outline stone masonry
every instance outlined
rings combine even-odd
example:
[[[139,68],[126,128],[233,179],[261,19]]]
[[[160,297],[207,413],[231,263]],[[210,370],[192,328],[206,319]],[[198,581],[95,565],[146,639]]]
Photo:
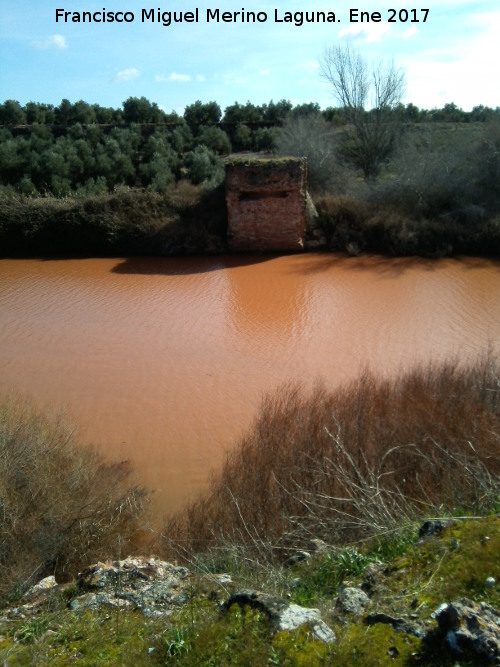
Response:
[[[306,165],[304,160],[298,158],[233,156],[226,165],[226,197],[228,216],[228,246],[231,251],[298,251],[303,250],[306,226]]]

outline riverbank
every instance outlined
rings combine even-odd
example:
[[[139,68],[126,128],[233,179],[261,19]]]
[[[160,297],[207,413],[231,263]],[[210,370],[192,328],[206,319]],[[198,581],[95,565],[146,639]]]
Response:
[[[170,188],[166,194],[141,189],[121,188],[110,194],[57,198],[51,196],[43,197],[6,196],[0,200],[0,257],[81,256],[103,257],[149,255],[158,256],[212,254],[226,251],[226,219],[224,189],[205,190],[184,180]]]
[[[253,426],[213,480],[209,492],[167,522],[148,550],[164,557],[122,558],[127,552],[144,553],[148,521],[144,490],[130,484],[130,468],[89,454],[60,417],[49,416],[18,399],[9,398],[0,405],[0,454],[3,508],[0,534],[2,541],[0,656],[6,665],[120,664],[125,665],[294,665],[456,665],[497,664],[500,653],[499,608],[500,604],[499,431],[500,403],[498,362],[490,355],[467,367],[452,363],[416,369],[389,383],[366,375],[330,394],[320,388],[307,395],[291,387],[265,400]]]
[[[224,185],[211,190],[181,180],[161,194],[150,190],[121,187],[111,194],[58,198],[15,195],[3,197],[0,202],[0,257],[85,256],[153,255],[159,256],[223,254],[227,252],[227,218]],[[459,255],[500,257],[500,217],[471,206],[451,211],[446,208],[425,214],[416,210],[407,195],[383,193],[378,185],[374,194],[317,196],[314,201],[318,214],[307,230],[306,245],[307,250],[327,250],[355,255],[363,253],[376,253],[394,256],[442,257]],[[382,191],[390,185],[382,183]]]
[[[498,664],[500,653],[500,583],[500,517],[492,516],[433,520],[419,526],[409,525],[362,546],[344,548],[317,542],[315,552],[298,551],[296,561],[286,566],[261,568],[253,560],[228,558],[220,562],[199,560],[186,568],[151,557],[102,562],[87,568],[73,581],[61,586],[52,578],[45,579],[15,603],[0,611],[0,657],[5,665],[113,665],[134,666],[167,664],[188,667],[244,665],[259,667],[270,664],[284,667],[315,666],[350,667],[459,665],[463,667]]]

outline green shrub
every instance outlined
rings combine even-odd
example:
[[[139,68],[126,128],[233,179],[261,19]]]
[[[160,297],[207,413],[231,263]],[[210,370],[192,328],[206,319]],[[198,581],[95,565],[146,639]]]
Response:
[[[230,140],[227,134],[220,128],[212,126],[206,126],[201,128],[196,138],[196,143],[199,145],[204,145],[218,155],[225,155],[230,154],[232,149]]]
[[[196,185],[204,183],[215,186],[221,183],[224,177],[224,169],[220,159],[211,149],[203,145],[199,145],[192,151],[187,154],[186,161],[187,174],[192,183]]]
[[[273,127],[264,127],[262,128],[258,128],[254,133],[254,139],[255,149],[258,151],[270,152],[276,149],[277,139],[277,129]]]

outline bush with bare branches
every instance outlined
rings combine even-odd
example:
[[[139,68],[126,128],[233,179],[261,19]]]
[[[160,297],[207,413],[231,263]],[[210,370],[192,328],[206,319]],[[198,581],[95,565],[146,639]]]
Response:
[[[500,488],[500,365],[488,358],[468,368],[452,363],[411,370],[394,379],[379,379],[367,371],[357,380],[330,393],[321,385],[308,394],[296,385],[287,385],[265,398],[252,428],[228,457],[220,473],[213,478],[209,491],[167,522],[164,531],[167,546],[188,557],[197,552],[220,549],[224,545],[244,544],[247,552],[260,559],[271,559],[290,548],[304,547],[311,538],[320,538],[330,543],[350,543],[392,529],[420,516],[456,512],[481,512],[498,504]]]
[[[326,48],[321,61],[321,74],[331,86],[333,95],[341,106],[346,124],[344,132],[344,140],[341,152],[347,161],[362,170],[364,177],[368,179],[377,177],[383,164],[393,152],[402,127],[401,117],[394,111],[405,91],[405,75],[402,69],[396,67],[393,62],[386,64],[380,63],[371,65],[360,53],[348,44]]]
[[[91,559],[119,556],[120,550],[132,548],[141,531],[140,518],[146,505],[147,495],[144,489],[129,482],[131,470],[127,462],[109,463],[95,450],[79,444],[72,429],[61,416],[47,414],[34,408],[30,403],[9,394],[0,401],[0,595],[20,593],[29,585],[43,576],[54,574],[59,581],[71,576]]]
[[[345,177],[340,170],[336,153],[336,147],[338,143],[332,126],[318,112],[312,112],[305,114],[299,114],[288,117],[278,132],[276,149],[279,154],[287,156],[305,157],[307,161],[308,177],[308,187],[314,193],[331,190],[335,191],[342,190]]]

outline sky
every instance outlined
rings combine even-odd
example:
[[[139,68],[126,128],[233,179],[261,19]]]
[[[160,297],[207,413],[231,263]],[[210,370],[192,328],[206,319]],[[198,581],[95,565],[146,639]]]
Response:
[[[144,96],[165,110],[183,113],[185,106],[197,101],[216,101],[223,110],[234,102],[260,104],[286,99],[295,104],[315,102],[322,108],[337,106],[329,85],[322,77],[320,63],[326,48],[350,43],[372,64],[392,61],[406,72],[406,93],[403,101],[430,110],[451,102],[467,111],[478,105],[500,107],[500,3],[496,0],[427,0],[428,13],[410,0],[363,0],[334,0],[330,3],[320,0],[177,0],[153,3],[143,0],[0,0],[0,101],[15,99],[23,105],[30,101],[58,105],[63,98],[119,108],[127,98]],[[71,19],[86,12],[98,12],[99,19],[104,11],[134,19],[127,22],[75,22]],[[158,18],[158,11],[182,14],[183,21],[166,26]],[[334,22],[306,22],[306,11],[310,17],[324,11]],[[242,21],[242,11],[258,14],[261,22]],[[198,22],[187,22],[194,13],[198,9]],[[221,21],[223,12],[235,20]],[[371,20],[359,21],[364,11]],[[214,15],[219,11],[219,22],[206,14]],[[62,15],[57,22],[56,9]],[[300,11],[304,21],[300,26]]]

